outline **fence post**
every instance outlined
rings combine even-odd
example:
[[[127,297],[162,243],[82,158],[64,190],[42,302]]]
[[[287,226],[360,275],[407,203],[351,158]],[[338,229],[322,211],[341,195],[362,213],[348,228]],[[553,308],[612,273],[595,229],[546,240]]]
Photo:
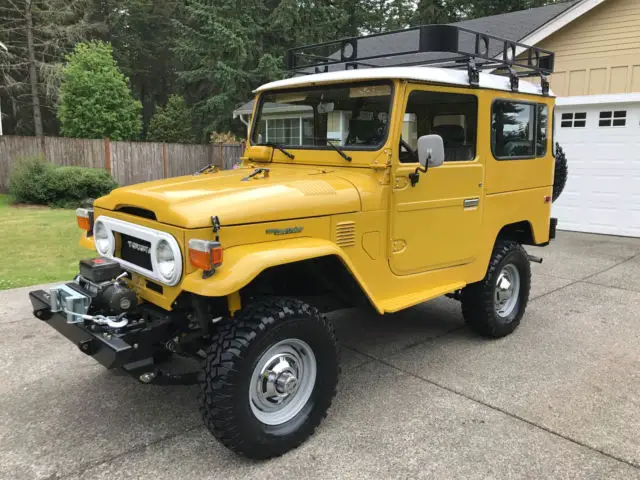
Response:
[[[220,142],[218,144],[218,148],[219,166],[221,170],[224,166],[223,163],[223,144],[224,143]]]
[[[163,151],[163,171],[164,175],[163,178],[167,178],[168,176],[167,156],[167,150],[166,143],[162,143]]]
[[[110,141],[108,137],[104,138],[105,144],[105,169],[110,175],[111,173],[111,154]]]

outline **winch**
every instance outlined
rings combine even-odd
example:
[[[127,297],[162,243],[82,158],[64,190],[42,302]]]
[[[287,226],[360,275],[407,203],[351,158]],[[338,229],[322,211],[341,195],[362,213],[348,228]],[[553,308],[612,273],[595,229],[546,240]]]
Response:
[[[124,317],[138,306],[138,299],[135,292],[122,283],[122,279],[128,275],[115,260],[99,257],[80,261],[80,272],[73,282],[51,288],[49,292],[52,312],[65,312],[68,323],[80,323],[87,320],[100,325],[106,325],[113,328],[121,328],[127,325],[128,320]]]

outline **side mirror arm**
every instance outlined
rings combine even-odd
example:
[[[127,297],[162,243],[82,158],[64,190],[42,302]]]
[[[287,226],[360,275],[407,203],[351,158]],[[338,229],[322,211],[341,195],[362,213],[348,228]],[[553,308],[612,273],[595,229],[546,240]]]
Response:
[[[426,165],[425,167],[421,166],[417,167],[414,173],[409,174],[409,177],[411,184],[412,187],[415,187],[419,181],[420,175],[420,173],[425,173],[425,175],[428,171],[429,159],[430,161],[431,157],[430,154],[426,161]]]

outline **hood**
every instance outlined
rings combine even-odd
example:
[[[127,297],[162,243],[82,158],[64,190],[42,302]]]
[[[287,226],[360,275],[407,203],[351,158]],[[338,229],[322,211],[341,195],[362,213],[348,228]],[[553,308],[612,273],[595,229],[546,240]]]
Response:
[[[268,177],[261,173],[249,179],[255,168],[244,168],[197,175],[193,175],[149,182],[116,189],[108,195],[95,201],[95,207],[111,210],[118,210],[124,207],[137,207],[152,211],[159,222],[187,228],[202,228],[211,226],[211,216],[218,216],[222,225],[233,225],[337,214],[359,211],[361,207],[359,192],[350,182],[332,173],[318,168],[294,167],[284,167],[269,165]]]

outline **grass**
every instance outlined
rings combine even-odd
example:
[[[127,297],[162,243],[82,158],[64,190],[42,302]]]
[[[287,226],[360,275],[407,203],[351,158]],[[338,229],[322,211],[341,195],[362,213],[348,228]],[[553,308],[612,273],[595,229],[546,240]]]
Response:
[[[0,261],[0,290],[71,279],[78,273],[78,260],[92,256],[90,251],[79,246],[81,231],[76,224],[75,211],[62,209],[51,209],[46,207],[24,206],[12,206],[8,196],[0,194],[0,250],[2,254]]]

